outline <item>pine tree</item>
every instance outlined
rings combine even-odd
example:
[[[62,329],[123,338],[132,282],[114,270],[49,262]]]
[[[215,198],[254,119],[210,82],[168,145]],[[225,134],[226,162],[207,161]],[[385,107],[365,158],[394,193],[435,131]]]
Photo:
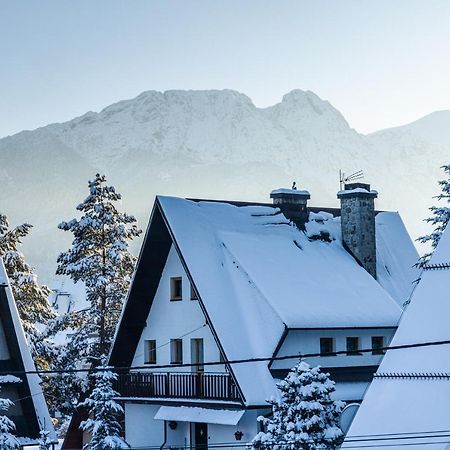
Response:
[[[267,402],[272,406],[273,418],[258,417],[258,419],[264,426],[266,431],[257,434],[252,443],[253,448],[265,450],[276,450],[299,449],[305,450],[328,449],[336,449],[342,441],[343,434],[338,425],[338,418],[345,405],[342,401],[331,401],[331,395],[335,390],[334,382],[329,379],[329,374],[322,373],[319,367],[311,368],[306,362],[300,362],[289,373],[285,379],[277,384],[281,394],[280,400],[272,399]]]
[[[41,430],[40,432],[39,445],[39,450],[50,450],[52,447],[52,442],[49,436],[50,432],[47,430]]]
[[[117,378],[116,374],[110,371],[105,366],[105,360],[103,360],[101,370],[92,373],[90,377],[93,385],[93,389],[89,397],[78,405],[81,407],[87,408],[89,412],[89,418],[80,424],[80,430],[91,432],[91,441],[84,447],[93,450],[104,450],[108,449],[112,450],[126,448],[128,445],[121,436],[122,430],[118,420],[119,416],[123,414],[123,408],[113,399],[119,395],[113,390],[112,385],[113,381]]]
[[[25,260],[24,256],[18,249],[23,237],[28,236],[32,226],[25,223],[11,230],[6,215],[0,214],[0,256],[4,261],[6,270],[9,277],[22,324],[36,364],[39,368],[48,368],[51,349],[51,345],[47,338],[47,334],[39,330],[39,325],[44,326],[56,316],[48,301],[48,297],[51,291],[48,287],[38,284],[37,277],[32,268]]]
[[[19,441],[17,439],[13,434],[15,430],[15,424],[3,413],[8,410],[10,406],[13,406],[13,402],[8,399],[0,398],[0,450],[18,450],[20,447]]]
[[[424,220],[434,226],[434,230],[431,234],[422,236],[417,239],[419,242],[424,243],[430,242],[432,250],[424,255],[420,258],[417,265],[423,268],[430,259],[434,250],[438,243],[442,234],[450,220],[450,207],[442,205],[443,206],[433,206],[429,208],[432,213],[432,216]],[[435,197],[439,201],[445,199],[447,203],[450,203],[450,165],[445,165],[441,167],[447,175],[449,179],[441,180],[440,179],[439,184],[441,188],[441,193]]]
[[[82,357],[90,358],[92,362],[108,352],[122,308],[136,260],[128,250],[128,242],[142,233],[135,224],[136,220],[133,216],[118,211],[115,205],[122,198],[113,186],[106,186],[106,176],[98,174],[88,183],[90,194],[76,209],[82,213],[81,218],[58,224],[60,229],[71,232],[74,237],[71,248],[58,257],[57,273],[71,277],[75,282],[82,281],[86,285],[87,299],[91,306],[89,310],[78,315],[79,326],[75,340],[71,345],[76,344]]]

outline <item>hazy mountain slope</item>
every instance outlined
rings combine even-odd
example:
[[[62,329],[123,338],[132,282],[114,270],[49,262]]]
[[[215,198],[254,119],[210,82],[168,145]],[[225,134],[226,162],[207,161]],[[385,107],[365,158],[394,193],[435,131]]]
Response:
[[[327,206],[337,205],[338,171],[343,168],[347,173],[363,168],[367,179],[380,193],[379,208],[400,210],[407,220],[408,227],[416,235],[424,230],[420,220],[426,214],[440,174],[439,167],[450,154],[447,148],[450,112],[436,113],[409,125],[364,136],[351,129],[341,114],[331,105],[311,92],[297,90],[285,95],[281,102],[269,108],[256,108],[247,96],[230,90],[218,91],[189,91],[145,92],[134,99],[118,102],[97,113],[91,112],[65,123],[49,125],[34,131],[23,132],[0,140],[0,179],[2,183],[1,210],[9,215],[14,223],[25,219],[37,225],[25,248],[42,275],[51,273],[58,250],[68,244],[68,238],[55,228],[59,220],[73,218],[76,204],[87,194],[87,179],[97,171],[104,172],[124,195],[123,207],[136,214],[144,228],[155,193],[189,196],[267,201],[270,190],[276,187],[287,186],[295,179],[299,185],[312,191],[311,204]]]

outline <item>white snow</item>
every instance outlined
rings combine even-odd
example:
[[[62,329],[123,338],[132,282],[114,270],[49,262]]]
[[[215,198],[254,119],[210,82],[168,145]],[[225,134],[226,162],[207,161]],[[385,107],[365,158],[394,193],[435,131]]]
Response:
[[[338,196],[348,195],[352,195],[358,193],[368,194],[372,194],[376,195],[379,193],[375,190],[372,190],[368,191],[367,189],[361,188],[354,188],[356,189],[342,190],[337,193]]]
[[[21,383],[22,383],[23,380],[13,375],[3,375],[1,376],[0,377],[0,384]]]
[[[270,194],[272,195],[281,194],[297,195],[302,196],[310,196],[310,192],[306,190],[289,189],[285,188],[277,188],[279,189],[272,190]]]
[[[226,425],[237,425],[244,414],[245,410],[228,410],[197,407],[175,406],[161,406],[153,418],[157,420],[178,421],[183,422],[204,423]]]
[[[355,262],[354,258],[342,247],[339,235],[333,242],[310,241],[306,235],[290,224],[277,208],[259,206],[237,207],[225,203],[195,202],[173,197],[158,197],[179,248],[229,359],[271,356],[286,326],[291,327],[350,327],[355,325],[368,327],[395,326],[400,318],[401,310],[386,290]],[[247,404],[264,404],[264,400],[277,392],[266,363],[237,364],[232,368],[245,394]],[[402,252],[397,260],[392,261],[387,252],[381,259],[398,265]],[[337,219],[329,222],[337,235]],[[393,220],[392,227],[402,224]],[[406,291],[412,280],[407,280]],[[330,218],[321,214],[320,219]],[[403,227],[398,233],[405,232]]]
[[[405,378],[376,378],[371,385],[349,431],[348,447],[351,447],[352,436],[368,434],[372,435],[392,433],[398,435],[402,433],[432,432],[438,430],[448,430],[448,417],[450,417],[450,379],[419,379],[412,377]],[[450,269],[424,270],[421,280],[412,297],[411,302],[404,314],[391,345],[398,345],[434,341],[448,340],[450,336],[448,321],[450,310],[448,287],[450,283]],[[378,370],[379,374],[401,373],[422,374],[450,374],[450,345],[435,346],[388,351]],[[450,261],[450,229],[446,229],[429,264],[436,264]],[[392,444],[391,449],[405,448],[401,444],[415,442],[420,446],[424,441],[416,439],[392,440],[383,443]],[[430,448],[437,449],[447,449],[447,443],[441,445],[435,444]],[[425,441],[434,440],[426,437]]]

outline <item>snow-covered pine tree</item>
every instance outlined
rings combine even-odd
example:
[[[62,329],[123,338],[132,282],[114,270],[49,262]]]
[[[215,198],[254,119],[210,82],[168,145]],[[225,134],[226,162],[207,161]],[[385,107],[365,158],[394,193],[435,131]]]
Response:
[[[46,338],[46,334],[40,331],[39,325],[46,326],[50,320],[54,318],[55,314],[48,301],[48,297],[51,291],[47,286],[39,285],[37,277],[32,268],[25,260],[24,256],[18,249],[23,237],[27,236],[32,227],[30,224],[23,224],[15,228],[10,229],[7,217],[0,213],[0,257],[3,258],[23,327],[36,365],[40,368],[48,368],[51,349],[51,344]]]
[[[13,433],[15,430],[15,424],[5,414],[5,413],[13,403],[12,401],[8,399],[0,398],[0,450],[17,450],[20,448],[20,444],[16,437],[15,437]]]
[[[122,431],[118,418],[124,413],[123,408],[113,399],[119,395],[113,390],[112,383],[118,377],[105,366],[105,360],[103,359],[101,368],[90,375],[92,383],[92,391],[89,397],[78,405],[81,407],[87,408],[89,413],[89,418],[80,424],[80,429],[87,431],[91,434],[91,439],[89,443],[84,446],[90,450],[112,450],[121,449],[129,447],[121,436]]]
[[[104,175],[96,174],[95,179],[88,182],[89,195],[76,209],[82,213],[81,218],[58,224],[60,229],[71,232],[74,238],[70,249],[60,254],[58,258],[57,274],[67,275],[76,282],[81,281],[86,285],[87,299],[91,306],[84,316],[79,315],[80,321],[76,339],[80,356],[99,361],[100,357],[108,352],[122,308],[124,299],[129,286],[136,259],[128,250],[128,242],[142,233],[135,224],[136,220],[132,215],[119,212],[115,205],[122,198],[113,186],[106,186],[106,179]],[[80,339],[81,335],[87,339]]]
[[[49,436],[50,432],[47,430],[41,430],[40,432],[39,445],[39,450],[50,450],[52,447],[52,442]]]
[[[417,264],[419,267],[423,267],[431,258],[433,251],[436,247],[444,230],[449,222],[450,218],[450,206],[440,205],[442,206],[433,206],[429,208],[432,213],[431,217],[424,220],[431,224],[434,228],[431,234],[422,236],[417,239],[419,242],[424,243],[430,242],[432,250],[421,257]],[[450,164],[441,166],[448,178],[446,179],[438,181],[441,188],[441,193],[435,197],[439,201],[445,199],[447,205],[450,204]]]
[[[311,368],[306,362],[299,362],[289,373],[285,379],[277,384],[281,394],[280,399],[272,399],[268,401],[272,408],[273,418],[258,417],[258,420],[263,424],[266,431],[259,432],[252,442],[252,447],[264,450],[287,450],[292,449],[313,450],[336,449],[342,441],[344,435],[338,425],[338,418],[345,405],[342,401],[332,401],[331,395],[335,390],[334,382],[329,379],[329,374],[321,372],[319,367]]]

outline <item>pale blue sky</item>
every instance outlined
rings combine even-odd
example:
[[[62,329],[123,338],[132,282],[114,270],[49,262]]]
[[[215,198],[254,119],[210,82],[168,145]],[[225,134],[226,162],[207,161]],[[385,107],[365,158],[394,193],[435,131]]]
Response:
[[[134,97],[144,90],[231,88],[248,94],[257,106],[266,106],[280,101],[283,94],[295,88],[312,90],[338,108],[355,129],[364,132],[406,123],[437,109],[450,109],[450,0],[258,0],[159,0],[0,0],[0,136],[58,121],[64,121],[91,110],[96,111],[118,100]]]

